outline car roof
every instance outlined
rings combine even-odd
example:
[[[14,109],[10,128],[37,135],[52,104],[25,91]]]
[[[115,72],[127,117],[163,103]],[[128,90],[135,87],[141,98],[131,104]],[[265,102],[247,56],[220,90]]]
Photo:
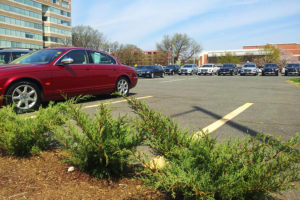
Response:
[[[0,49],[0,52],[30,52],[33,50],[25,49]]]

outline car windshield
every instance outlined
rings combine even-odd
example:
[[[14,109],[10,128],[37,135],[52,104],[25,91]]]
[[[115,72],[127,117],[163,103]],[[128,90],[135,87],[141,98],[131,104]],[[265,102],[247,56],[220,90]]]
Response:
[[[150,66],[147,65],[143,66],[137,66],[137,69],[142,69],[149,70],[153,69],[153,66]]]
[[[11,62],[11,64],[47,64],[51,63],[51,62],[65,51],[66,50],[58,49],[45,49],[43,50],[42,50],[27,54]]]
[[[192,65],[184,65],[183,68],[192,68]]]
[[[202,67],[208,68],[212,68],[212,65],[203,65]]]
[[[277,65],[275,64],[265,64],[265,68],[277,68]]]
[[[175,69],[175,66],[173,65],[169,65],[168,67],[167,65],[165,69]]]
[[[255,68],[255,65],[251,64],[248,64],[244,65],[244,68]]]
[[[233,68],[235,66],[230,64],[229,64],[225,64],[224,63],[223,68]]]
[[[287,68],[300,68],[300,64],[289,64],[288,63]]]

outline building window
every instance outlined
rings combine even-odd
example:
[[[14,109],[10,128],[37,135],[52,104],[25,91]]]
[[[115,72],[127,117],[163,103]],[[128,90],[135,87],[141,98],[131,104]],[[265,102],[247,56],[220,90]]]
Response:
[[[16,2],[31,6],[37,8],[41,9],[42,8],[42,4],[32,0],[13,0]]]
[[[40,24],[36,23],[23,20],[10,17],[6,16],[0,15],[0,22],[1,22],[14,25],[26,27],[28,28],[32,28],[42,30],[42,24]]]
[[[22,15],[34,18],[41,19],[42,17],[43,16],[39,13],[31,11],[21,8],[20,8],[6,4],[0,2],[0,10],[4,10],[10,12],[11,12]]]
[[[31,39],[38,40],[42,41],[42,37],[43,38],[41,34],[30,33],[21,31],[15,30],[4,28],[0,28],[0,35],[13,36],[11,37],[26,38]]]
[[[69,3],[65,1],[62,1],[62,6],[66,8],[70,7],[69,6]]]
[[[42,49],[43,47],[43,45],[38,45],[29,43],[17,42],[4,40],[0,40],[0,45],[1,47],[10,48],[22,48],[37,49]]]
[[[58,5],[59,4],[59,0],[51,0],[52,2],[53,3]]]

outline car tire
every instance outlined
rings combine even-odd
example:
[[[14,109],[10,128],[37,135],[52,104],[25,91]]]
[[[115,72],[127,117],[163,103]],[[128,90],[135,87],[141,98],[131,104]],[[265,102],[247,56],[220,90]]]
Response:
[[[129,82],[127,78],[123,77],[122,77],[118,79],[116,83],[116,90],[115,88],[116,92],[117,92],[123,96],[127,96],[129,92]]]
[[[18,111],[25,112],[37,109],[39,106],[41,102],[41,96],[42,96],[41,92],[39,88],[35,83],[28,81],[20,81],[11,85],[8,89],[5,96],[5,103],[6,105],[15,104],[15,109]]]

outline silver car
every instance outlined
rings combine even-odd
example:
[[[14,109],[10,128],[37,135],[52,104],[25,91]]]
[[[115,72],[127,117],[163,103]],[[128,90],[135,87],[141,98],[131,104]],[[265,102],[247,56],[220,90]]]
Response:
[[[187,75],[191,75],[199,73],[198,72],[198,68],[196,64],[189,64],[185,65],[179,69],[178,74],[179,75],[183,74]]]
[[[254,76],[258,75],[258,70],[256,64],[252,63],[248,63],[244,65],[241,70],[240,73],[241,76],[248,75],[254,75]]]

